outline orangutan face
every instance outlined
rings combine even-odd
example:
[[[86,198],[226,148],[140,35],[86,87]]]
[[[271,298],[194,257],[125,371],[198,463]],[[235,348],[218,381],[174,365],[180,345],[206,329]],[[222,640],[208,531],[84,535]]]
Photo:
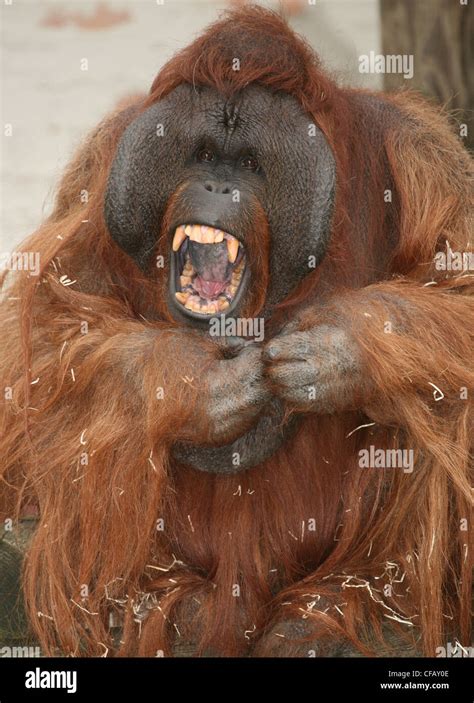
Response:
[[[335,172],[333,156],[323,135],[292,97],[253,85],[229,99],[212,89],[181,85],[165,98],[147,109],[126,130],[120,142],[111,171],[106,199],[106,218],[110,233],[120,246],[144,268],[148,266],[160,232],[165,236],[169,264],[168,305],[176,318],[192,324],[206,323],[215,314],[237,315],[265,275],[269,274],[265,303],[270,306],[283,299],[291,290],[324,256],[332,207]]]

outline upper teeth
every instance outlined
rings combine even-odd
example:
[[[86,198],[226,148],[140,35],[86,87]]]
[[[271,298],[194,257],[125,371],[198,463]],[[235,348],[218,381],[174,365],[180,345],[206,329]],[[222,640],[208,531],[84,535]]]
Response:
[[[234,263],[237,257],[239,246],[239,241],[230,235],[227,235],[226,238],[227,242],[228,258],[231,263]]]
[[[227,244],[228,258],[231,263],[234,263],[237,257],[239,248],[239,241],[231,235],[218,229],[203,225],[183,225],[176,228],[174,236],[172,246],[173,251],[178,251],[186,237],[193,241],[203,244],[209,244],[220,243],[225,239]]]

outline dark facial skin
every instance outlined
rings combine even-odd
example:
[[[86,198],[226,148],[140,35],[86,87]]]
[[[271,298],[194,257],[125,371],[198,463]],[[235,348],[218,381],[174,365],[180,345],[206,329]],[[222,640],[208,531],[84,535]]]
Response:
[[[335,184],[335,161],[323,134],[291,96],[250,85],[244,92],[228,100],[212,89],[182,85],[135,120],[123,134],[110,174],[105,206],[106,223],[113,238],[145,271],[149,265],[171,196],[175,197],[168,229],[169,273],[169,306],[174,318],[186,325],[208,330],[210,315],[186,309],[176,298],[184,263],[188,260],[201,281],[230,281],[235,266],[241,262],[242,274],[236,293],[230,297],[226,317],[238,318],[259,273],[249,265],[258,258],[257,213],[260,208],[267,220],[270,234],[269,281],[262,317],[267,317],[274,305],[283,300],[310,271],[309,260],[319,263],[324,256],[328,240]],[[259,463],[276,451],[292,428],[280,429],[284,406],[279,398],[272,398],[264,381],[265,358],[259,345],[254,344],[252,353],[240,344],[209,380],[209,393],[202,411],[219,416],[219,434],[210,448],[189,444],[176,447],[176,456],[182,461],[205,471],[231,473]],[[205,225],[238,240],[238,257],[234,265],[228,262],[226,240],[209,243],[196,242],[188,235],[177,252],[172,251],[173,238],[179,226]],[[228,381],[235,368],[241,368],[233,385]],[[242,460],[236,466],[231,459],[237,451]],[[240,417],[245,417],[245,432],[239,431]]]
[[[281,301],[308,272],[308,256],[315,256],[318,262],[323,257],[327,241],[335,181],[334,159],[323,135],[293,98],[285,94],[275,94],[262,87],[250,86],[233,100],[227,100],[212,89],[196,89],[183,84],[161,101],[151,107],[131,124],[122,138],[111,171],[105,207],[106,220],[111,234],[120,246],[145,269],[153,250],[168,201],[178,187],[184,187],[173,227],[186,222],[218,226],[234,235],[244,246],[254,219],[253,199],[258,199],[267,217],[271,235],[270,287],[266,297],[268,306]],[[233,202],[234,190],[240,192],[240,203]],[[157,136],[157,125],[162,125],[163,136]],[[206,160],[205,150],[212,154],[212,160]]]

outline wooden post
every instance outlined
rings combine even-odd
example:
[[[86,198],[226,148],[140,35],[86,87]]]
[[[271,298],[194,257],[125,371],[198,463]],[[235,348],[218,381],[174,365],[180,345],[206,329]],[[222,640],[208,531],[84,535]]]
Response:
[[[454,117],[458,124],[459,134],[468,148],[474,151],[474,49],[472,41],[474,34],[474,0],[380,0],[382,32],[382,50],[385,55],[410,54],[414,55],[414,77],[408,81],[400,74],[384,74],[384,86],[386,90],[394,90],[403,87],[411,88],[435,99],[450,111],[455,110]]]

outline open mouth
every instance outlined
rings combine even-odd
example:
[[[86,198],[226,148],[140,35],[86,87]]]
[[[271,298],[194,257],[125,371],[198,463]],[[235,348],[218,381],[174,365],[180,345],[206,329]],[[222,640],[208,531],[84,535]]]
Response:
[[[246,268],[246,257],[243,245],[232,235],[220,229],[205,225],[185,224],[177,227],[174,234],[172,245],[173,274],[171,278],[172,293],[177,304],[188,314],[204,317],[231,311],[236,305],[242,294]]]

